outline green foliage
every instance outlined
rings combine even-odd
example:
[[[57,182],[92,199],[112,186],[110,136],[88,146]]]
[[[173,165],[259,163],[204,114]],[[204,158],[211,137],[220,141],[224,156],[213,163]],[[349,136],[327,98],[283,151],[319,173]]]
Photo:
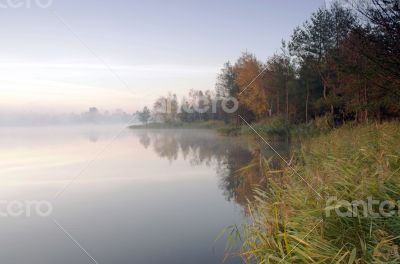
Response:
[[[216,87],[217,95],[223,97],[236,97],[239,92],[240,92],[239,87],[236,81],[237,79],[237,74],[234,67],[232,66],[230,62],[226,62],[221,70],[221,73],[218,75],[217,80]]]
[[[280,116],[275,116],[277,117],[268,118],[261,121],[251,126],[259,133],[265,135],[270,135],[285,136],[289,134],[292,126],[284,117]],[[241,134],[249,135],[253,135],[255,133],[254,132],[251,128],[247,126],[243,126],[241,130]]]

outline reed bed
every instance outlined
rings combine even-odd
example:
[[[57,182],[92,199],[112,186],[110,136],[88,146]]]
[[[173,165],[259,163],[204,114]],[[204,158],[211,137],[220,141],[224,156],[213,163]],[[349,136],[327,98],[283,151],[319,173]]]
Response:
[[[232,254],[240,255],[246,263],[400,263],[400,221],[398,203],[400,199],[400,124],[396,122],[355,126],[345,126],[314,138],[303,141],[291,168],[286,166],[280,178],[273,177],[266,179],[266,190],[256,190],[256,197],[249,205],[248,211],[250,220],[240,227],[235,227],[229,233],[228,248],[233,248],[232,242],[240,238],[239,249],[234,250]],[[387,201],[394,205],[392,209],[394,215],[387,217],[365,214],[364,207],[351,207],[342,201],[368,201],[368,199]],[[379,205],[373,205],[372,210],[376,210]]]

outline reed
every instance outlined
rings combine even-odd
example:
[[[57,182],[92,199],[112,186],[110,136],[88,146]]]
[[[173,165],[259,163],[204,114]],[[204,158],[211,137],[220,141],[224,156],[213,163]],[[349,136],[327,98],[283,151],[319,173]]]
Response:
[[[303,141],[292,168],[284,167],[281,179],[267,178],[267,189],[256,191],[255,201],[250,203],[248,209],[250,221],[230,231],[232,236],[241,238],[240,249],[232,253],[239,255],[248,263],[400,263],[399,249],[400,241],[400,218],[398,213],[390,217],[365,215],[356,210],[364,208],[352,207],[340,201],[367,201],[369,197],[381,201],[389,201],[395,204],[400,200],[400,124],[396,122],[355,126],[345,126],[314,138]],[[353,217],[343,217],[342,213],[349,213]],[[331,202],[332,197],[336,197],[335,202]],[[398,212],[398,205],[393,209]]]

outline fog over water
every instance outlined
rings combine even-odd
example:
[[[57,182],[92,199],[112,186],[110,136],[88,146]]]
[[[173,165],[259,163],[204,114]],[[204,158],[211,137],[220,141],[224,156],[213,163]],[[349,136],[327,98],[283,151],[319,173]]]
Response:
[[[94,106],[87,109],[89,110],[79,113],[70,112],[64,113],[54,113],[49,110],[46,114],[42,111],[6,111],[0,112],[0,127],[31,126],[49,126],[72,125],[108,124],[106,125],[115,124],[133,124],[138,122],[134,113],[128,113],[119,109],[111,111],[102,111]]]
[[[225,240],[213,241],[223,228],[234,223],[240,223],[244,216],[243,208],[248,184],[233,175],[235,168],[251,160],[252,156],[248,143],[218,136],[215,132],[207,130],[159,130],[155,131],[123,129],[122,125],[114,126],[85,125],[70,127],[4,127],[0,129],[0,200],[47,200],[55,207],[50,218],[32,217],[2,218],[0,246],[3,250],[2,263],[35,263],[39,264],[56,263],[90,263],[89,259],[54,222],[53,218],[100,263],[222,263]],[[240,263],[239,259],[231,259],[227,263]]]

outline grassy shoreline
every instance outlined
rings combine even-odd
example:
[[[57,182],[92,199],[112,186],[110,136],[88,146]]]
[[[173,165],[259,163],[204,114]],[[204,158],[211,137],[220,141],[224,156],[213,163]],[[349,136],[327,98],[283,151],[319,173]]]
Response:
[[[299,137],[297,136],[307,137],[316,136],[331,131],[332,127],[329,123],[328,117],[319,118],[308,124],[288,124],[283,118],[279,117],[277,118],[271,118],[252,124],[252,126],[259,134],[267,136],[290,136]],[[220,134],[226,136],[254,136],[254,131],[248,125],[244,124],[239,125],[226,123],[222,121],[211,120],[209,121],[183,122],[159,123],[151,123],[147,124],[130,126],[131,129],[214,129]]]
[[[242,246],[235,253],[243,258],[249,263],[399,263],[400,229],[400,218],[399,214],[386,218],[360,214],[341,201],[367,201],[368,197],[381,201],[395,202],[400,200],[400,125],[397,121],[388,123],[353,126],[349,125],[315,137],[311,137],[303,142],[292,168],[286,167],[279,178],[267,177],[267,191],[256,191],[256,201],[249,206],[250,223],[231,233],[242,238]],[[339,215],[337,211],[350,213],[351,217]],[[332,203],[330,199],[334,197],[339,200]]]

